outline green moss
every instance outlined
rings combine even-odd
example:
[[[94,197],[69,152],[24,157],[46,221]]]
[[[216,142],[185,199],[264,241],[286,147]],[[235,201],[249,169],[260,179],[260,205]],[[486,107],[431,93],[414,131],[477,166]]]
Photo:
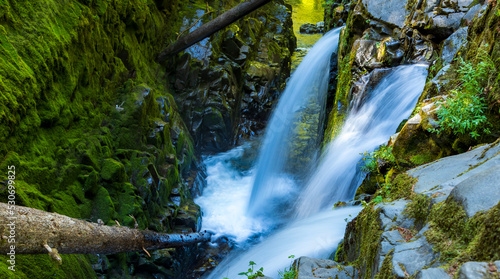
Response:
[[[123,164],[113,159],[105,159],[103,163],[100,175],[101,175],[102,179],[109,181],[116,182],[120,182],[125,181],[125,169]]]
[[[97,219],[101,219],[105,224],[113,224],[111,221],[115,211],[114,205],[112,201],[108,191],[104,187],[100,187],[97,192],[96,197],[93,201],[92,220],[97,222]]]
[[[395,279],[398,277],[397,276],[393,274],[393,267],[392,263],[393,255],[393,249],[391,249],[387,254],[384,259],[380,270],[375,276],[374,278],[377,279]]]
[[[47,254],[44,255],[16,255],[15,273],[8,270],[6,265],[7,257],[4,255],[0,255],[0,266],[2,278],[83,278],[96,278],[95,272],[90,265],[88,256],[82,255],[61,255],[62,261],[62,265],[52,260]]]
[[[407,199],[411,198],[414,194],[412,190],[413,187],[416,183],[418,179],[411,176],[406,173],[403,173],[399,174],[392,180],[391,185],[390,196],[389,194],[390,200],[394,200],[403,198]]]
[[[421,228],[427,219],[429,213],[430,207],[430,198],[422,194],[412,196],[412,202],[407,205],[403,213],[407,216],[414,219],[416,223],[417,227]]]
[[[344,243],[342,240],[339,244],[335,253],[334,261],[340,263],[342,263],[344,258]]]
[[[372,266],[374,262],[377,251],[379,248],[379,240],[383,231],[380,228],[380,224],[378,218],[380,209],[375,209],[371,206],[366,206],[360,213],[348,226],[347,231],[350,231],[350,235],[346,235],[344,246],[345,261],[361,270],[361,278],[371,278]],[[351,230],[353,226],[355,230]]]
[[[485,213],[483,218],[474,216],[476,220],[471,220],[469,223],[469,227],[480,225],[481,227],[472,239],[469,252],[474,258],[489,261],[498,260],[500,257],[500,252],[498,248],[500,245],[500,240],[498,236],[500,235],[500,203]]]
[[[464,210],[457,202],[450,198],[433,206],[429,218],[430,230],[424,233],[427,238],[434,246],[436,251],[440,252],[440,261],[447,264],[444,266],[458,266],[467,261],[491,261],[499,258],[499,253],[496,247],[500,244],[498,238],[500,219],[499,215],[500,211],[500,203],[486,212],[480,212],[471,218],[468,218]]]

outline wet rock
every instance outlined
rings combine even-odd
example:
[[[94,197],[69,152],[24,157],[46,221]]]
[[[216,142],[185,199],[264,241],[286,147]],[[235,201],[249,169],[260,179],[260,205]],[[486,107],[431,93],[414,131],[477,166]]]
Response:
[[[439,42],[448,37],[460,27],[461,20],[466,13],[452,13],[447,15],[436,15],[431,17],[429,22],[427,25],[425,30],[421,29],[422,33],[431,34],[435,37],[435,41]]]
[[[441,279],[450,278],[450,276],[446,273],[444,269],[440,268],[430,268],[426,269],[423,269],[417,273],[416,279]]]
[[[316,259],[303,256],[299,258],[294,261],[294,267],[296,267],[298,274],[297,279],[333,278],[344,279],[353,278],[354,274],[354,268],[351,266],[342,266],[336,262],[331,260],[320,259]]]
[[[449,38],[444,41],[441,56],[442,61],[443,59],[443,65],[450,64],[453,59],[458,51],[463,45],[467,43],[467,35],[468,27],[463,27],[455,31]]]
[[[397,275],[400,278],[406,278],[405,272],[410,275],[414,274],[425,266],[427,266],[432,263],[434,259],[438,258],[438,254],[435,254],[432,249],[432,245],[429,244],[424,235],[416,240],[411,242],[406,243],[396,246],[394,252],[392,261],[393,267],[393,273]]]
[[[406,1],[396,0],[390,0],[386,1],[382,0],[363,0],[363,3],[366,7],[367,12],[371,14],[375,18],[379,20],[387,23],[396,27],[402,28],[404,26],[405,18],[408,13],[406,9]]]
[[[484,262],[465,262],[461,267],[458,274],[458,278],[461,279],[476,279],[489,278],[487,277],[488,271],[488,263]]]
[[[354,44],[353,49],[357,49],[355,58],[355,62],[360,68],[362,67],[366,67],[371,63],[377,62],[376,57],[377,59],[377,53],[378,49],[377,44],[381,43],[374,40],[370,40],[360,39],[361,40],[357,40]]]
[[[462,205],[467,215],[470,217],[474,216],[478,211],[486,211],[488,210],[500,202],[500,164],[491,167],[479,173],[468,178],[461,182],[451,191],[450,196],[461,205]]]
[[[400,48],[401,46],[401,42],[392,38],[388,38],[383,41],[380,48],[378,49],[377,56],[377,60],[385,64],[386,65],[394,66],[398,64],[402,61],[404,53],[402,49]]]
[[[389,69],[375,69],[369,73],[362,76],[352,85],[351,90],[349,94],[349,98],[351,101],[349,105],[351,111],[356,111],[364,104],[365,100],[369,98],[372,90],[384,76],[392,71]]]

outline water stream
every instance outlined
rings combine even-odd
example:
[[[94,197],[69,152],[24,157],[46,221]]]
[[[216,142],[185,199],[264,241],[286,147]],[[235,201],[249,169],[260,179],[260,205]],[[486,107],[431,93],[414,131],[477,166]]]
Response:
[[[266,129],[264,140],[257,163],[257,171],[250,199],[248,211],[250,215],[272,215],[274,219],[278,213],[277,207],[282,207],[281,203],[292,200],[297,189],[291,182],[293,180],[290,173],[285,172],[285,166],[294,147],[290,142],[296,127],[294,123],[298,123],[306,107],[317,105],[323,109],[328,88],[330,57],[338,48],[338,40],[341,28],[338,28],[329,32],[316,43],[293,74],[285,89]],[[304,156],[311,156],[314,154],[300,154]]]
[[[204,159],[208,172],[207,185],[202,196],[195,200],[203,209],[203,229],[214,232],[216,237],[225,236],[234,241],[237,246],[207,278],[246,278],[237,274],[248,269],[249,260],[257,263],[257,268],[263,267],[266,275],[277,279],[278,271],[290,265],[289,255],[325,258],[332,252],[343,237],[346,222],[360,211],[360,207],[346,207],[333,210],[332,206],[336,201],[352,199],[356,190],[363,178],[359,170],[360,153],[372,150],[388,140],[402,120],[408,117],[424,87],[427,70],[425,65],[412,65],[396,67],[383,77],[357,109],[350,112],[340,133],[326,148],[313,171],[304,180],[284,171],[287,159],[293,151],[287,141],[297,122],[297,117],[313,99],[316,103],[325,100],[321,98],[322,82],[328,80],[328,62],[338,43],[338,30],[334,30],[321,39],[309,53],[292,77],[276,108],[266,132],[255,167],[245,167],[247,154],[251,148],[249,144],[238,147],[230,151]],[[283,207],[288,208],[293,214],[281,215]]]

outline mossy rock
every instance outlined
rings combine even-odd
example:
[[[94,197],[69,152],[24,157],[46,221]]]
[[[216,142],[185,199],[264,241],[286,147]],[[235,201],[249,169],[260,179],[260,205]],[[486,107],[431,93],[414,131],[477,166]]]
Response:
[[[115,208],[109,193],[105,188],[101,186],[97,192],[96,196],[93,201],[92,212],[92,220],[96,222],[99,218],[106,224],[114,224],[110,222],[113,217],[115,212]]]
[[[112,182],[121,182],[125,181],[126,177],[125,176],[125,169],[124,165],[120,162],[110,158],[104,160],[100,174],[101,178],[107,181]]]

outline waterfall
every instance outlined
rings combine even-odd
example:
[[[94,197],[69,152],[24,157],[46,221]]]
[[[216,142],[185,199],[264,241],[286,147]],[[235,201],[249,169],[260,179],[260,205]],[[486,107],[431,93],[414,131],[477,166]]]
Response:
[[[356,190],[363,178],[360,173],[358,163],[362,157],[361,153],[373,150],[380,145],[386,142],[395,131],[402,120],[409,116],[418,99],[424,87],[427,74],[427,65],[417,65],[398,66],[384,77],[370,93],[369,97],[359,109],[349,114],[340,133],[327,147],[319,165],[315,170],[301,194],[295,207],[296,217],[304,217],[338,201],[347,201],[353,198]]]
[[[286,165],[290,160],[291,150],[296,148],[293,144],[293,138],[298,136],[300,127],[295,124],[301,121],[307,107],[318,107],[318,118],[320,118],[319,111],[323,110],[328,87],[330,59],[333,53],[337,51],[339,34],[341,29],[337,28],[329,32],[316,43],[293,74],[274,111],[266,130],[263,144],[257,162],[257,168],[248,209],[249,215],[254,216],[262,213],[269,215],[272,211],[276,216],[276,209],[280,207],[282,202],[292,199],[294,193],[297,189],[294,184],[292,174],[285,171]],[[300,157],[305,158],[313,156],[310,151],[309,154],[299,154]]]

